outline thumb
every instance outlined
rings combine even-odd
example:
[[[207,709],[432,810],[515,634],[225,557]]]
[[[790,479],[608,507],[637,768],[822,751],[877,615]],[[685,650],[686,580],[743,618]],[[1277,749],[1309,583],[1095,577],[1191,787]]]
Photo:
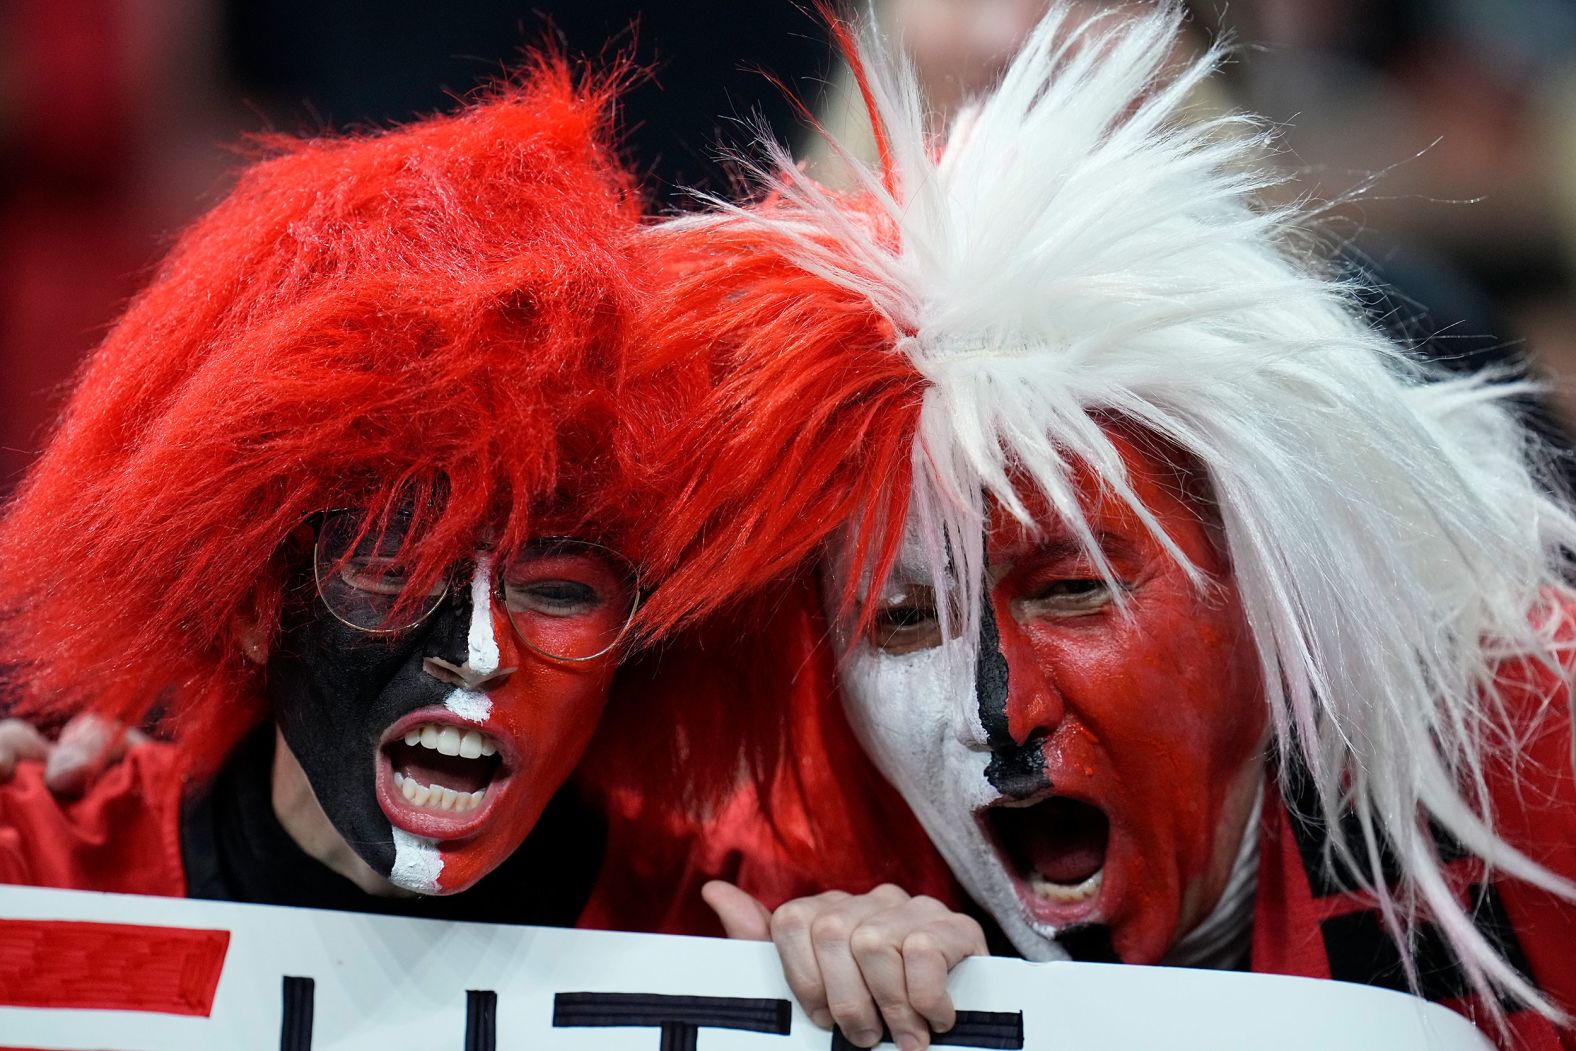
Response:
[[[702,898],[716,914],[729,938],[744,940],[769,941],[771,912],[752,896],[733,884],[718,880],[713,880],[704,885],[701,891]]]

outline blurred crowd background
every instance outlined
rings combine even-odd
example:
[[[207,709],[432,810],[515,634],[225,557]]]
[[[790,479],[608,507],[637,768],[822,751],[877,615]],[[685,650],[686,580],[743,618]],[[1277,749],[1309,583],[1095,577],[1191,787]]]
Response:
[[[244,134],[264,130],[303,133],[390,123],[433,112],[514,64],[523,47],[546,40],[593,59],[629,55],[652,71],[624,100],[626,152],[647,177],[654,208],[675,207],[686,185],[726,192],[733,186],[716,144],[748,142],[750,120],[761,118],[784,140],[804,143],[806,133],[778,84],[819,107],[826,125],[858,141],[860,130],[846,80],[809,5],[788,0],[733,1],[377,0],[0,0],[0,495],[9,490],[37,450],[71,375],[180,227],[223,194]],[[1549,385],[1554,418],[1576,420],[1576,1],[1561,0],[1192,0],[1194,46],[1225,37],[1233,58],[1211,104],[1256,110],[1284,127],[1290,192],[1328,203],[1327,226],[1351,265],[1379,274],[1393,291],[1374,302],[1375,316],[1415,339],[1429,338],[1432,354],[1475,365],[1528,359]],[[954,107],[988,83],[1044,10],[1046,0],[876,0],[883,27],[909,43],[938,111]]]

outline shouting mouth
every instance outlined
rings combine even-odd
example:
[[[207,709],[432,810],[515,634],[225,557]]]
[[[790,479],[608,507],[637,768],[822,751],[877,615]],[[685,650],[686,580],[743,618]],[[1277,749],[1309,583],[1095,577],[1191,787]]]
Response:
[[[979,812],[980,823],[1011,876],[1025,909],[1035,921],[1056,928],[1098,920],[1100,893],[1104,881],[1110,830],[1108,818],[1099,807],[1075,799],[1055,795],[1030,802],[1003,801]]]
[[[458,839],[477,831],[508,784],[512,765],[508,746],[479,728],[455,723],[447,710],[423,709],[392,724],[379,747],[377,795],[389,822],[412,834],[436,840]]]

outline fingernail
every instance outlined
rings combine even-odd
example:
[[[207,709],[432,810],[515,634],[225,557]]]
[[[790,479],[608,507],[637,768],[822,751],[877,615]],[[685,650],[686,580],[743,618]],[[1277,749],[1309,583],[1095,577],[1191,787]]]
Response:
[[[811,1013],[812,1020],[818,1027],[830,1029],[833,1024],[833,1020],[829,1010],[821,1009]]]
[[[899,1051],[919,1051],[921,1045],[918,1037],[909,1033],[905,1033],[897,1037],[896,1042]]]
[[[45,771],[46,777],[52,778],[74,767],[82,765],[83,759],[79,752],[71,749],[58,747],[50,753],[45,762]]]
[[[850,1042],[862,1047],[873,1047],[882,1035],[878,1030],[860,1029],[849,1035]]]

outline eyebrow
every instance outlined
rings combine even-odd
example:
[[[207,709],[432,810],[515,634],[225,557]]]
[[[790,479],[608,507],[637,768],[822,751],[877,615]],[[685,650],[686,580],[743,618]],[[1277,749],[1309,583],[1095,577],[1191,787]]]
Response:
[[[1059,529],[1037,540],[1030,538],[1010,549],[1012,563],[1031,557],[1045,561],[1087,557],[1084,546],[1071,534]],[[930,587],[933,583],[932,571],[924,564],[899,559],[880,589],[885,598],[891,598],[911,587]],[[1109,561],[1139,555],[1139,548],[1126,535],[1106,530],[1094,530],[1094,541]],[[866,594],[865,601],[873,596]]]
[[[1014,560],[1031,557],[1049,560],[1086,557],[1086,548],[1077,538],[1066,532],[1058,532],[1038,540],[1030,539],[1020,547],[1013,548]],[[1137,547],[1126,535],[1097,529],[1094,533],[1095,544],[1108,559],[1129,557],[1137,553]]]

